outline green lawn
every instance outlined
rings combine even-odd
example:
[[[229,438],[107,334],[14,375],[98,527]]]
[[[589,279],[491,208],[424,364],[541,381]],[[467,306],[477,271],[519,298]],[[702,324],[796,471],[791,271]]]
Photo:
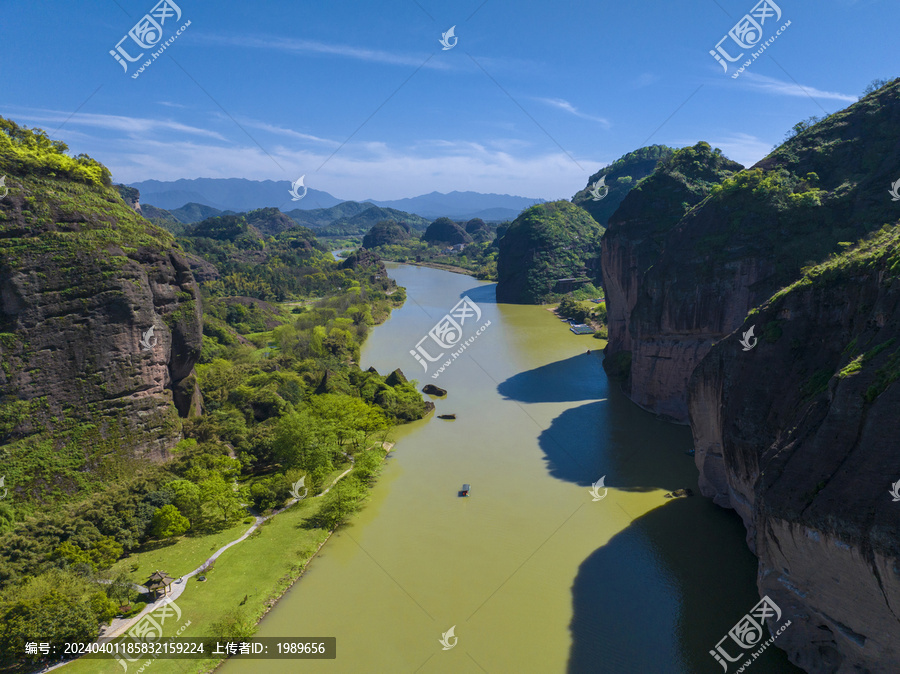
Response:
[[[190,621],[190,625],[180,636],[184,638],[210,636],[212,624],[233,609],[243,610],[255,622],[263,613],[270,600],[278,597],[298,574],[317,548],[328,537],[328,532],[321,529],[306,529],[301,526],[304,520],[318,511],[323,499],[317,497],[304,500],[270,520],[246,540],[224,552],[206,574],[207,580],[201,583],[193,577],[176,603],[181,612],[181,621],[170,626],[166,623],[165,636],[174,635],[180,626]],[[157,659],[152,665],[152,671],[162,673],[189,673],[210,671],[217,661]],[[67,666],[66,671],[76,674],[123,672],[121,667],[114,659],[80,659]],[[231,532],[231,539],[237,538],[249,525],[243,525]],[[137,671],[144,660],[129,664],[129,670]],[[208,550],[203,549],[200,561],[190,568],[195,568],[206,558]]]
[[[200,566],[214,551],[243,534],[253,523],[243,523],[247,517],[241,517],[231,527],[215,533],[201,536],[182,536],[172,542],[166,541],[154,549],[141,552],[136,552],[118,561],[112,568],[113,574],[122,569],[128,570],[133,581],[142,585],[151,573],[157,570],[166,571],[172,578],[177,578]],[[135,562],[139,565],[137,570],[132,572],[131,567]]]

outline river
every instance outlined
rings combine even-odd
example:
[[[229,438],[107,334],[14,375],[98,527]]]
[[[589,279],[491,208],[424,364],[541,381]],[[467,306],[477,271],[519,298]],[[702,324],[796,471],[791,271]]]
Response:
[[[436,414],[456,413],[455,422],[431,417],[396,430],[394,450],[365,510],[331,538],[305,574],[261,623],[258,636],[336,636],[338,659],[295,662],[285,660],[229,662],[225,671],[294,672],[300,664],[304,670],[353,673],[522,672],[723,672],[708,652],[758,601],[755,583],[756,561],[745,545],[745,532],[737,516],[701,497],[665,499],[665,493],[685,487],[699,494],[688,428],[665,423],[634,406],[606,379],[594,338],[574,335],[553,314],[538,306],[496,305],[494,285],[436,269],[389,264],[390,275],[407,290],[408,301],[370,335],[362,351],[362,365],[385,373],[398,367],[421,384],[434,383],[450,391],[445,399],[436,399]],[[489,325],[435,381],[408,352],[465,295],[476,303]],[[796,672],[781,652],[769,647],[749,669],[760,673]],[[455,635],[446,651],[439,640],[453,626]],[[607,490],[597,488],[595,501],[590,486],[604,475]],[[471,483],[471,497],[457,497],[462,484]],[[472,319],[464,325],[466,338],[474,331]]]

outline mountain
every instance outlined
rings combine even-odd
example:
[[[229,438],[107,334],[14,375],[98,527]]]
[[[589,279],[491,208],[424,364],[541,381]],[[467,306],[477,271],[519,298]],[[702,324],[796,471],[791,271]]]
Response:
[[[173,209],[169,212],[173,218],[184,224],[191,224],[212,217],[222,215],[231,214],[231,211],[225,211],[195,202],[187,203],[180,207]]]
[[[430,224],[429,220],[416,215],[390,208],[383,208],[375,206],[371,206],[365,210],[349,218],[340,218],[334,221],[321,231],[321,235],[352,235],[363,234],[370,230],[377,223],[384,220],[391,220],[409,225],[413,230],[423,231]]]
[[[473,239],[465,230],[463,227],[446,217],[440,217],[430,224],[421,237],[422,240],[432,245],[454,245],[471,243]]]
[[[608,316],[609,343],[604,364],[608,372],[618,375],[631,374],[632,340],[631,317],[642,291],[641,281],[644,273],[658,261],[666,242],[666,237],[688,211],[704,199],[715,186],[744,167],[713,151],[707,143],[702,142],[691,148],[683,148],[661,162],[655,172],[622,196],[621,205],[608,220],[608,227],[602,241],[601,259]],[[653,379],[653,372],[642,373],[635,376],[640,380],[635,390],[639,404],[645,404],[642,394],[653,395],[657,403],[656,412],[678,417],[679,411],[660,404],[663,392],[645,387],[642,378]],[[687,374],[683,373],[673,386],[684,386]],[[652,363],[649,359],[642,362],[652,370]],[[631,383],[630,378],[625,384],[627,389]],[[643,366],[636,364],[634,372]]]
[[[293,219],[300,225],[312,228],[329,225],[336,220],[355,216],[372,207],[372,203],[366,203],[347,201],[328,208],[320,208],[308,210],[295,209],[284,213]]]
[[[623,390],[641,407],[691,425],[701,492],[719,505],[734,509],[744,522],[749,546],[759,559],[757,579],[760,596],[768,595],[793,622],[775,644],[807,672],[896,671],[900,660],[900,574],[900,510],[888,491],[900,474],[897,438],[900,401],[900,209],[889,193],[900,165],[900,78],[794,136],[750,169],[733,173],[721,154],[702,144],[678,153],[624,199],[602,240],[602,269],[611,324],[605,368],[623,379]]]
[[[143,202],[171,211],[192,202],[224,211],[242,212],[265,207],[292,208],[291,214],[297,211],[321,211],[345,203],[361,203],[343,201],[326,192],[310,188],[302,200],[292,202],[290,181],[256,181],[238,178],[224,179],[200,178],[169,181],[148,180],[129,184],[140,191]],[[462,221],[477,217],[487,220],[509,220],[515,218],[523,209],[544,200],[507,195],[455,191],[448,194],[436,192],[416,197],[388,201],[366,200],[369,204],[415,214],[431,220],[444,215]],[[337,217],[351,217],[356,213],[346,213]],[[307,227],[315,223],[300,222]]]
[[[654,145],[636,150],[625,155],[590,177],[587,186],[573,196],[572,202],[588,211],[600,225],[606,227],[609,217],[613,214],[629,192],[645,178],[652,173],[659,163],[671,156],[674,150],[666,146]],[[606,186],[606,195],[597,200],[592,193],[596,185],[598,194],[603,195],[603,186]],[[603,178],[603,185],[597,184]]]
[[[5,175],[9,194],[0,201],[0,327],[0,362],[0,413],[8,479],[38,501],[52,493],[74,493],[92,479],[87,473],[124,470],[136,459],[161,461],[182,437],[182,418],[199,413],[200,400],[193,369],[201,354],[201,296],[187,261],[171,235],[140,216],[110,184],[108,169],[83,155],[76,159],[64,155],[65,145],[0,117],[0,174]]]
[[[304,199],[295,203],[289,193],[291,186],[291,181],[256,181],[237,178],[222,179],[198,178],[169,181],[150,180],[129,184],[141,191],[143,201],[168,210],[176,209],[190,202],[211,206],[222,211],[227,210],[242,212],[265,207],[284,207],[296,203],[299,208],[326,208],[342,202],[326,192],[309,188]]]
[[[600,280],[599,257],[600,238],[604,230],[585,210],[567,201],[556,201],[531,207],[518,216],[499,241],[499,254],[497,262],[498,282],[496,291],[497,301],[505,303],[540,303],[546,301],[556,292],[565,292],[568,287],[558,284],[561,279],[584,278],[597,285]]]
[[[469,191],[464,192],[456,191],[445,194],[436,191],[425,195],[389,201],[367,200],[379,206],[398,209],[432,219],[443,216],[456,220],[467,220],[478,217],[487,220],[503,220],[515,218],[523,210],[544,200],[490,193],[486,194]]]
[[[385,220],[376,223],[363,238],[362,247],[367,249],[371,249],[384,245],[391,245],[401,243],[411,237],[411,230],[409,226],[404,223],[400,223],[390,220]]]

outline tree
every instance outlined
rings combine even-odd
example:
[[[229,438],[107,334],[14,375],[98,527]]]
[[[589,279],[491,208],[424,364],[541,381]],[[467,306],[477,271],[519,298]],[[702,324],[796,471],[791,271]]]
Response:
[[[168,538],[181,535],[187,531],[190,527],[190,521],[185,517],[181,513],[176,506],[169,504],[160,508],[154,513],[151,525],[151,535],[157,538]]]
[[[235,517],[242,513],[243,509],[231,484],[227,483],[220,474],[215,474],[200,483],[201,501],[204,506],[221,513],[224,523],[228,523],[230,519]]]
[[[812,116],[795,124],[792,128],[786,135],[784,140],[786,141],[813,127],[823,119],[817,116]]]
[[[361,509],[364,503],[368,498],[368,491],[365,484],[357,477],[351,474],[336,484],[325,497],[323,504],[315,518],[315,522],[324,529],[334,529],[344,522],[347,518]]]
[[[200,488],[194,483],[189,480],[183,479],[179,479],[170,482],[166,484],[166,489],[170,490],[174,495],[173,504],[180,512],[186,516],[193,526],[199,525],[202,517],[201,500]]]
[[[878,90],[890,83],[890,80],[884,79],[875,79],[866,87],[859,99],[861,99]]]

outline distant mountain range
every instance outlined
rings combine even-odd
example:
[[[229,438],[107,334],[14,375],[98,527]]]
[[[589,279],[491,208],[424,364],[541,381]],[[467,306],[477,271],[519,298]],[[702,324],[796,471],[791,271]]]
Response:
[[[150,180],[129,184],[139,190],[141,202],[174,212],[190,203],[195,211],[197,206],[206,206],[221,211],[243,212],[266,207],[277,207],[283,210],[293,205],[295,211],[319,211],[346,203],[326,192],[310,188],[302,200],[293,202],[289,193],[291,181],[255,181],[237,178],[223,179],[200,178],[171,181]],[[415,214],[430,219],[445,216],[455,220],[466,220],[478,217],[487,220],[512,220],[525,208],[545,200],[517,196],[454,191],[447,194],[436,192],[415,197],[389,201],[365,200],[368,204]],[[344,217],[352,217],[356,213],[349,213]]]

